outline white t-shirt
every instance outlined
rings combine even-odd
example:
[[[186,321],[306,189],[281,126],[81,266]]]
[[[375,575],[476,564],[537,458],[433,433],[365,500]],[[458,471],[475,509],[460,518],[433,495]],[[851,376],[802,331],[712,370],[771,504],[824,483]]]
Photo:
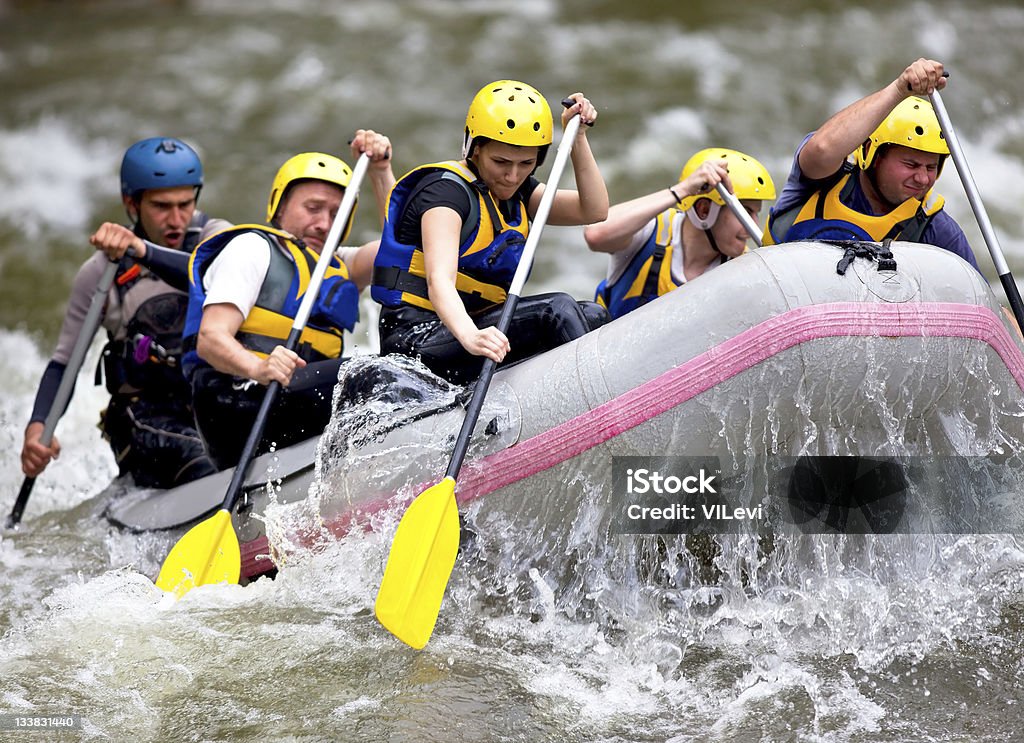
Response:
[[[656,228],[656,217],[634,234],[627,248],[610,255],[607,279],[608,286],[614,284],[623,274],[630,263],[647,242]],[[685,282],[683,265],[684,251],[682,239],[684,212],[679,212],[673,216],[672,235],[672,242],[673,246],[670,269],[673,282],[679,285]]]
[[[262,235],[252,232],[246,232],[230,240],[211,263],[203,278],[203,286],[206,296],[203,306],[226,303],[233,305],[247,318],[257,300],[269,268],[271,247]],[[343,247],[337,250],[338,258],[347,263],[353,259],[359,248]]]

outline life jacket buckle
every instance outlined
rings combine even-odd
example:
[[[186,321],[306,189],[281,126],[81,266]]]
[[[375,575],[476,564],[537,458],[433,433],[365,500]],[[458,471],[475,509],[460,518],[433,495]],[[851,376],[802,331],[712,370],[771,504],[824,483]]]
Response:
[[[168,352],[166,348],[156,342],[151,336],[143,334],[136,334],[132,339],[132,359],[137,365],[142,365],[148,362],[163,363],[172,366],[176,365],[176,360],[173,355]]]
[[[886,271],[893,272],[897,271],[897,263],[889,247],[892,241],[889,237],[880,244],[862,241],[840,242],[826,241],[844,249],[844,254],[838,263],[836,269],[837,274],[844,275],[855,258],[859,257],[875,261],[878,266],[877,270],[881,272]]]

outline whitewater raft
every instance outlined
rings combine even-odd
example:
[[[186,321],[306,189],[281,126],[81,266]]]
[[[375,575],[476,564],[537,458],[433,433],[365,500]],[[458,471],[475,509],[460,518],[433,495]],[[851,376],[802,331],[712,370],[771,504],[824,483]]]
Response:
[[[767,508],[804,461],[857,461],[850,479],[870,469],[910,491],[925,477],[930,498],[940,491],[949,502],[988,508],[986,524],[1011,525],[1022,520],[1017,493],[1005,494],[1000,472],[1021,472],[1019,453],[1024,437],[1024,357],[1021,340],[984,278],[955,254],[927,245],[892,243],[893,262],[869,255],[875,248],[821,243],[791,243],[750,252],[572,343],[496,373],[457,488],[465,521],[476,531],[511,528],[532,533],[580,528],[581,503],[587,503],[588,535],[628,531],[615,462],[618,457],[684,457],[713,462],[719,482],[733,482],[747,506]],[[284,535],[290,545],[387,525],[418,492],[441,477],[462,418],[465,396],[407,360],[360,357],[342,374],[334,421],[322,437],[256,459],[235,524],[242,546],[243,576],[250,578],[274,568],[265,512],[283,504],[304,504],[307,528]],[[133,530],[183,530],[219,508],[231,473],[225,472],[171,491],[139,491],[112,503],[105,515],[113,524]],[[888,529],[901,529],[909,511],[902,505]],[[943,531],[990,528],[945,521]]]

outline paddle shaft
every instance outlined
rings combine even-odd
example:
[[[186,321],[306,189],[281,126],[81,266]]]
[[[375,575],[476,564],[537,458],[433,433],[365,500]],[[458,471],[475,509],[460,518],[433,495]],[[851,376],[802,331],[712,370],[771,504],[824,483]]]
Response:
[[[1024,329],[1024,303],[1003,254],[994,230],[951,122],[939,92],[935,91],[930,96],[931,101],[962,183],[979,225],[1014,316],[1019,326]]]
[[[65,410],[73,390],[77,376],[96,331],[100,323],[100,319],[107,295],[113,283],[119,264],[116,260],[107,264],[96,286],[81,329],[60,382],[55,398],[44,422],[44,428],[40,438],[40,443],[47,448],[51,443],[56,427]],[[7,528],[15,527],[20,521],[35,483],[35,477],[25,477],[15,503],[8,517],[6,524]]]
[[[289,350],[295,349],[304,330],[324,277],[340,241],[342,233],[354,206],[360,185],[369,164],[369,156],[364,153],[360,156],[331,227],[284,346]],[[270,412],[280,391],[281,384],[273,380],[268,386],[252,428],[245,444],[224,498],[222,509],[231,512],[240,498],[247,475],[266,427]]]
[[[580,124],[579,115],[574,115],[566,126],[538,209],[530,228],[520,261],[515,272],[497,327],[503,334],[507,333],[516,310],[521,292],[532,267],[533,257],[543,229],[547,221],[551,206],[557,191],[557,186],[571,152]],[[453,454],[445,476],[456,480],[467,452],[472,432],[478,419],[492,378],[497,366],[493,359],[487,358],[475,387],[453,450]]]
[[[729,192],[722,182],[715,185],[718,192],[730,209],[741,223],[751,238],[757,243],[758,247],[762,247],[763,234],[747,211],[733,193]]]

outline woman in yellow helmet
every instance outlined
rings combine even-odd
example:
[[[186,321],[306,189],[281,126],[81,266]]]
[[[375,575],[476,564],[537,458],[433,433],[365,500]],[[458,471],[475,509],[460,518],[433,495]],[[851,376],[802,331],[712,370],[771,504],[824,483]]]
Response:
[[[943,210],[943,198],[931,191],[949,151],[930,103],[923,97],[946,86],[942,63],[922,58],[910,64],[892,83],[846,107],[805,138],[797,151],[790,175],[769,218],[764,244],[810,239],[863,240],[878,242],[888,238],[931,244],[954,252],[977,269],[977,261],[959,224]]]
[[[613,318],[619,317],[744,252],[750,237],[737,217],[728,208],[715,186],[723,182],[756,222],[763,201],[776,198],[774,184],[765,167],[752,157],[731,149],[709,148],[694,154],[685,165],[676,184],[612,207],[606,221],[586,227],[584,234],[591,251],[610,253],[608,276],[597,288],[597,301],[607,308]]]
[[[400,353],[421,358],[435,373],[457,383],[467,383],[478,375],[485,357],[502,363],[525,358],[573,339],[608,320],[606,312],[592,302],[580,303],[562,292],[521,298],[507,336],[495,328],[545,185],[532,176],[552,143],[552,115],[546,100],[535,88],[517,81],[501,80],[482,87],[472,102],[467,115],[462,159],[435,163],[414,169],[397,183],[389,199],[388,215],[374,268],[372,297],[383,305],[380,321],[381,354]],[[578,191],[558,190],[548,220],[555,225],[589,224],[606,218],[608,206],[607,190],[587,141],[586,127],[581,127],[571,153]],[[594,106],[579,92],[562,114],[563,127],[577,112],[583,124],[593,125],[597,115]]]

